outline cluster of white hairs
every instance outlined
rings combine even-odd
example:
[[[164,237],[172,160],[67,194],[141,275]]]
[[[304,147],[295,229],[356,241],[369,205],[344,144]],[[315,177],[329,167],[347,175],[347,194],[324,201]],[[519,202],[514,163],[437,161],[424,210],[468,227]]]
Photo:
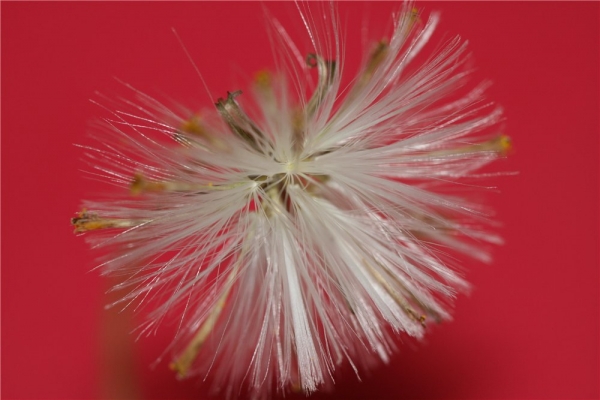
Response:
[[[449,319],[448,307],[456,292],[468,288],[452,259],[457,251],[485,261],[489,258],[481,244],[500,241],[484,227],[489,226],[487,211],[462,197],[470,179],[486,175],[480,168],[505,155],[511,143],[496,130],[503,112],[483,99],[484,84],[464,90],[468,73],[466,46],[458,37],[448,41],[417,66],[410,64],[428,45],[440,18],[434,12],[424,21],[411,3],[405,3],[395,16],[391,37],[372,44],[355,78],[342,85],[344,55],[336,6],[319,4],[317,13],[307,4],[297,5],[313,45],[312,54],[302,54],[281,24],[272,17],[270,30],[277,55],[275,72],[258,74],[250,95],[232,92],[216,102],[216,108],[193,115],[177,112],[136,90],[137,100],[125,103],[104,120],[98,146],[85,148],[93,173],[129,190],[127,195],[102,201],[87,201],[73,222],[76,232],[99,231],[89,239],[108,254],[101,264],[106,273],[123,276],[117,289],[129,289],[120,304],[151,304],[153,308],[141,332],[152,332],[168,315],[180,321],[173,345],[174,359],[171,366],[180,376],[209,376],[216,388],[233,397],[245,392],[260,398],[294,389],[309,393],[333,382],[334,372],[345,363],[357,371],[390,358],[398,332],[421,338],[428,322]]]

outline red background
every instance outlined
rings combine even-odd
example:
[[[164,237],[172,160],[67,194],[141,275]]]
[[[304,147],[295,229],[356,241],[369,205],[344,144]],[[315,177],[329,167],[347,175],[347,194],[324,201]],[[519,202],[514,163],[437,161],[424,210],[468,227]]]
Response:
[[[423,11],[442,10],[441,32],[467,37],[481,76],[495,81],[488,95],[506,107],[506,131],[514,140],[516,152],[498,168],[520,174],[495,180],[502,193],[491,195],[507,243],[495,250],[495,262],[490,266],[468,265],[474,293],[458,298],[455,321],[434,328],[422,344],[405,346],[390,365],[379,369],[359,383],[351,376],[339,383],[335,395],[321,395],[317,398],[599,398],[599,352],[598,175],[599,133],[599,3],[421,3]],[[68,220],[79,208],[79,200],[101,190],[100,185],[83,177],[80,151],[72,143],[85,143],[88,123],[103,112],[88,102],[97,89],[110,96],[125,93],[113,75],[151,94],[163,93],[191,107],[211,104],[170,28],[175,26],[216,97],[243,86],[247,76],[271,63],[271,52],[264,32],[260,4],[178,3],[2,3],[2,394],[3,398],[97,398],[99,328],[106,285],[96,272],[88,272],[93,265],[92,256],[82,239],[73,235]],[[151,370],[148,366],[168,342],[168,326],[155,338],[143,339],[136,344],[140,382],[144,398],[203,398],[205,391],[194,381],[177,382],[164,363]],[[363,4],[345,3],[339,7],[350,38],[358,37],[364,14]],[[371,4],[370,23],[375,26],[388,24],[394,3]],[[301,28],[292,4],[268,4],[269,8],[285,22],[293,20],[292,29]],[[348,64],[357,62],[362,47],[349,41]]]

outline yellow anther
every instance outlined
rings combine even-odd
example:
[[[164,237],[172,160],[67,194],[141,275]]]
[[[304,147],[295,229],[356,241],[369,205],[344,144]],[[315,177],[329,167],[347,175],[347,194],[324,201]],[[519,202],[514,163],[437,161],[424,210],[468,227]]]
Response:
[[[264,70],[260,70],[262,71],[258,71],[255,75],[254,80],[256,84],[259,88],[266,88],[270,87],[272,82],[271,75],[268,71]]]
[[[89,213],[84,209],[76,215],[78,216],[71,219],[71,224],[75,226],[75,232],[78,233],[85,232],[85,231],[101,229],[104,224],[102,220],[98,218],[97,214]]]
[[[389,47],[387,39],[381,39],[371,53],[362,73],[356,83],[352,88],[342,109],[342,112],[352,102],[371,80],[374,74],[379,67],[385,60],[388,54]]]
[[[440,157],[464,155],[482,152],[495,152],[506,156],[512,149],[512,142],[509,136],[503,135],[499,135],[499,136],[481,143],[474,144],[453,149],[435,151],[425,154],[427,157]]]
[[[506,135],[501,135],[495,139],[495,141],[498,147],[500,152],[505,155],[512,151],[513,147],[512,145],[512,141],[510,137]]]
[[[143,190],[144,183],[145,181],[142,175],[140,174],[135,174],[133,179],[130,185],[130,191],[132,195],[136,195],[140,194]]]
[[[290,388],[293,393],[301,393],[303,392],[302,387],[300,383],[296,381],[290,383]]]
[[[420,12],[418,8],[414,7],[413,7],[410,12],[409,15],[409,20],[410,24],[409,27],[412,28],[412,26],[416,23],[421,22],[420,16]]]
[[[174,134],[174,139],[185,146],[193,146],[195,145],[207,149],[206,143],[220,151],[224,151],[226,152],[230,150],[226,142],[217,137],[203,122],[202,117],[198,114],[194,114],[188,119],[183,121],[178,130]],[[192,137],[196,138],[200,138],[204,141],[197,141],[192,139]]]
[[[468,147],[469,150],[474,151],[493,151],[505,155],[512,150],[512,143],[510,137],[503,135],[498,136],[485,142]]]
[[[377,69],[382,63],[385,59],[388,53],[389,47],[387,40],[383,39],[378,42],[377,45],[371,54],[369,60],[367,64],[364,72],[361,76],[359,85],[357,86],[361,87],[369,81]]]
[[[113,228],[127,228],[139,225],[145,221],[141,220],[136,220],[108,218],[102,218],[94,213],[88,213],[85,209],[78,213],[76,217],[71,219],[71,223],[75,228],[74,233],[81,233],[94,230]]]
[[[245,183],[242,182],[230,185],[216,185],[212,182],[203,185],[177,181],[149,181],[141,173],[136,173],[130,186],[131,195],[138,195],[142,193],[157,192],[195,192],[200,193],[208,191],[227,190],[243,184]]]
[[[182,123],[180,130],[184,133],[201,136],[206,136],[206,130],[202,124],[200,115],[193,115],[192,117]]]
[[[219,299],[204,322],[196,335],[188,345],[180,357],[169,365],[169,368],[177,373],[179,378],[185,378],[189,370],[196,358],[202,346],[212,331],[225,305],[226,299],[229,292],[230,286],[229,284],[223,295]]]
[[[134,177],[130,186],[130,190],[132,195],[138,195],[144,192],[158,192],[163,191],[167,189],[166,184],[162,182],[152,182],[145,179],[143,175],[136,173]]]
[[[377,46],[371,55],[370,64],[373,68],[376,68],[383,60],[387,54],[388,50],[389,47],[386,39],[383,39],[378,42]]]
[[[203,345],[213,330],[218,321],[219,317],[225,306],[231,289],[236,279],[240,266],[240,261],[244,258],[240,257],[229,274],[226,281],[221,295],[213,306],[200,328],[179,357],[173,362],[169,364],[169,368],[176,373],[180,379],[185,378],[197,357]],[[245,249],[241,250],[245,253]]]

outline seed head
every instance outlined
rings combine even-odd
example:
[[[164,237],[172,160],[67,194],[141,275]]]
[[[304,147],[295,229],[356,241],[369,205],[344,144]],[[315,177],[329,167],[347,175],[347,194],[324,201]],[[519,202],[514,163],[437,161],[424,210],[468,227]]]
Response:
[[[258,73],[249,95],[236,90],[217,100],[213,110],[182,115],[137,90],[137,102],[125,102],[130,111],[119,109],[103,122],[104,130],[97,148],[87,148],[87,156],[95,172],[129,191],[117,199],[84,202],[84,210],[71,220],[77,233],[99,231],[90,239],[108,254],[101,264],[106,272],[124,277],[117,289],[129,288],[121,303],[149,304],[154,308],[141,332],[151,332],[169,315],[179,320],[179,329],[172,347],[175,355],[171,368],[181,377],[210,376],[216,387],[235,397],[243,389],[257,397],[297,389],[309,393],[332,382],[335,369],[347,362],[357,371],[390,358],[396,333],[421,338],[429,321],[449,319],[448,306],[455,293],[468,287],[456,268],[453,255],[458,252],[486,261],[490,259],[480,243],[500,241],[485,230],[487,214],[464,197],[465,182],[477,178],[482,167],[508,153],[511,141],[496,130],[502,110],[483,101],[483,84],[464,94],[466,46],[456,37],[416,67],[413,62],[427,45],[439,21],[436,13],[423,23],[416,9],[406,3],[394,21],[392,36],[374,43],[352,83],[342,86],[344,68],[339,23],[333,5],[319,13],[301,12],[315,50],[304,59],[279,22],[272,20],[274,44],[279,55],[277,71]]]

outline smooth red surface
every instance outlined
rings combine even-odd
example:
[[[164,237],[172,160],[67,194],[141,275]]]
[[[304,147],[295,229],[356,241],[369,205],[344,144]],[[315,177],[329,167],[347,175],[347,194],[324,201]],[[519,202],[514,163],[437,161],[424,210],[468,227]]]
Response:
[[[318,399],[486,398],[599,398],[599,356],[598,169],[599,141],[599,3],[463,3],[422,3],[422,9],[443,11],[439,32],[467,37],[479,70],[476,75],[494,80],[488,96],[506,107],[506,131],[514,140],[516,152],[496,169],[519,171],[519,175],[495,180],[502,193],[488,195],[498,211],[506,244],[495,250],[495,262],[490,267],[467,263],[474,293],[458,298],[454,322],[434,327],[424,343],[405,346],[390,365],[379,369],[359,383],[349,374],[332,395],[318,394]],[[96,89],[110,96],[126,93],[113,75],[149,93],[167,95],[190,107],[211,104],[170,27],[175,27],[217,98],[243,86],[249,76],[271,62],[271,51],[263,28],[261,5],[256,3],[2,3],[2,398],[97,398],[98,374],[98,333],[104,286],[97,272],[89,272],[93,264],[92,256],[82,239],[73,235],[68,220],[78,209],[80,200],[102,190],[104,186],[83,178],[81,152],[72,143],[86,143],[87,123],[103,112],[88,102]],[[203,398],[206,392],[195,381],[177,382],[164,363],[151,370],[148,366],[166,345],[171,328],[166,327],[157,337],[138,341],[139,369],[145,398]],[[362,4],[344,3],[339,6],[350,37],[358,38],[364,15]],[[371,4],[370,23],[382,30],[395,3]],[[291,29],[302,29],[292,4],[267,4],[284,21],[295,20]],[[347,63],[355,63],[361,53],[360,43],[348,43]]]

